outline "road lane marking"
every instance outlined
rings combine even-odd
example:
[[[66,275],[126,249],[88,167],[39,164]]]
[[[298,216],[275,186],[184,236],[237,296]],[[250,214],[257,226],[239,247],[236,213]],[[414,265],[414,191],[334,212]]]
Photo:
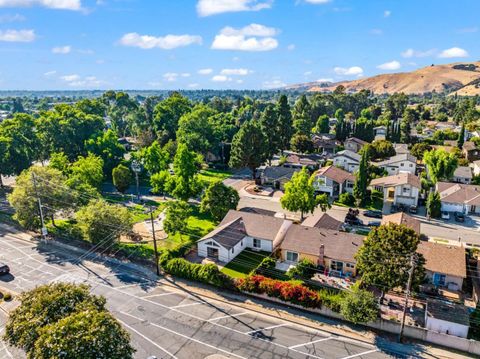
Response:
[[[284,324],[280,324],[271,326],[264,328],[259,329],[246,332],[243,334],[251,334],[262,331],[266,330],[270,330],[276,328],[286,326],[289,324],[287,323],[282,323]]]
[[[208,322],[210,322],[223,319],[230,318],[234,318],[238,316],[242,316],[243,315],[248,314],[248,312],[243,312],[241,313],[235,314],[222,316],[209,319],[208,318]]]
[[[140,286],[148,283],[152,283],[149,281],[144,281],[146,282],[142,282],[133,284],[124,285],[115,287],[115,288],[120,289],[124,289],[136,286]]]
[[[118,321],[128,329],[132,331],[141,337],[145,340],[152,344],[161,350],[166,353],[170,356],[175,359],[179,359],[177,357],[162,347],[160,346],[149,338],[132,327],[120,319],[117,318]]]
[[[380,350],[378,349],[373,349],[375,350],[371,350],[357,354],[356,354],[349,356],[341,358],[342,359],[349,359],[354,358],[365,355],[372,353],[377,352]]]
[[[197,303],[192,303],[180,305],[175,305],[177,306],[168,307],[171,309],[183,308],[184,307],[193,306],[202,304],[206,304],[203,302],[195,302]]]
[[[234,356],[241,359],[248,359],[248,358],[241,356],[223,349],[219,348],[207,343],[203,342],[199,340],[183,334],[162,326],[158,324],[148,321],[146,321],[148,324],[182,337],[188,340],[193,341],[197,343],[222,352],[226,354]],[[144,319],[137,317],[125,312],[119,312],[127,316],[129,316],[135,319],[140,321],[145,322],[145,321]]]
[[[175,292],[168,292],[168,293],[152,294],[153,295],[142,296],[142,298],[150,298],[164,296],[176,294],[179,294]]]
[[[305,346],[311,345],[316,343],[329,340],[335,338],[332,336],[330,337],[324,338],[316,340],[309,342],[304,343],[296,345],[290,346],[289,349],[292,349],[300,347]]]

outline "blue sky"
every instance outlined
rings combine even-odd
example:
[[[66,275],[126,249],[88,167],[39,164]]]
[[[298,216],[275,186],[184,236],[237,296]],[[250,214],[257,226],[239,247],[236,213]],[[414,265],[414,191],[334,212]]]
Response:
[[[52,90],[57,89],[187,89],[206,88],[261,89],[308,81],[354,79],[386,72],[408,71],[431,64],[480,60],[480,0],[174,0],[0,0],[0,89]]]

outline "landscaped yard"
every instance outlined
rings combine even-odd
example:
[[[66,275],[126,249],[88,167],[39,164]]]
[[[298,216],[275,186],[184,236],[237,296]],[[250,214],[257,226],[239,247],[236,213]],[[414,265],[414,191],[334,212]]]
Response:
[[[246,249],[239,254],[221,270],[223,273],[228,275],[234,278],[244,278],[254,269],[261,263],[264,258],[271,254],[267,252],[254,252],[248,249]]]
[[[219,181],[222,181],[231,176],[233,174],[229,171],[213,169],[205,169],[207,170],[202,170],[198,175],[198,176],[200,180],[205,182],[208,184]]]

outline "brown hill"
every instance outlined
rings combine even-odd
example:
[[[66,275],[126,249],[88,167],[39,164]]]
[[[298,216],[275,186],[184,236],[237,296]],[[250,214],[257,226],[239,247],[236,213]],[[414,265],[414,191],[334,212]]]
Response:
[[[457,63],[441,65],[434,65],[426,67],[410,72],[387,74],[383,74],[375,76],[351,81],[347,81],[332,83],[310,83],[293,85],[286,88],[291,89],[303,90],[315,92],[326,92],[333,91],[337,86],[341,85],[345,86],[347,92],[356,92],[366,88],[376,94],[392,94],[398,92],[403,92],[407,94],[422,94],[432,92],[438,92],[455,93],[470,96],[480,93],[480,62],[470,62],[468,63]]]

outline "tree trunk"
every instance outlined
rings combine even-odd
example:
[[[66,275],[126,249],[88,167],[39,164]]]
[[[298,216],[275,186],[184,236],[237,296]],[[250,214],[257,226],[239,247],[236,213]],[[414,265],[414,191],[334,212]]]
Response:
[[[301,211],[301,222],[303,222],[304,218],[304,211]]]
[[[4,188],[3,179],[1,173],[0,176],[0,188]]]
[[[56,229],[57,227],[55,223],[54,216],[54,215],[52,212],[51,217],[52,224]]]

